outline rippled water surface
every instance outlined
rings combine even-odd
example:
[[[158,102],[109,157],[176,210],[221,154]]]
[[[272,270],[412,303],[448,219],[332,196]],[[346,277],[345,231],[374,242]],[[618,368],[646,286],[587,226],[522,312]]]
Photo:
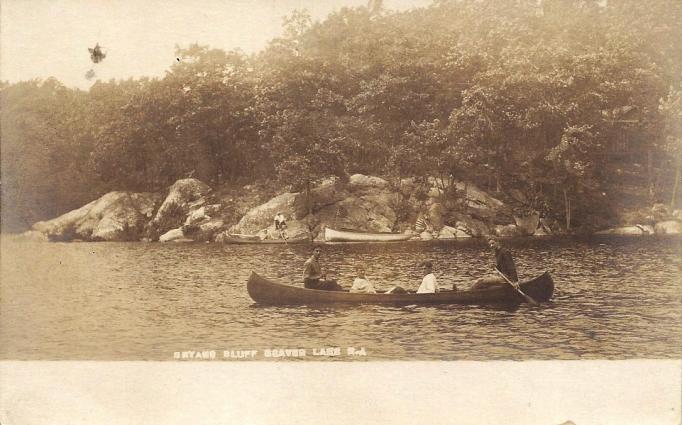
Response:
[[[2,237],[2,277],[0,305],[1,359],[23,359],[172,360],[175,351],[200,350],[260,350],[276,348],[305,348],[309,356],[314,348],[329,347],[364,347],[368,356],[357,359],[437,359],[448,360],[624,358],[682,358],[682,263],[680,239],[560,240],[519,240],[506,242],[513,252],[522,279],[550,269],[557,285],[553,302],[534,307],[525,304],[511,310],[472,306],[412,306],[268,307],[256,305],[247,295],[245,283],[252,270],[284,283],[300,282],[303,263],[309,254],[310,246],[189,244],[102,243],[21,243]],[[354,264],[362,260],[368,267],[368,277],[380,288],[395,284],[415,289],[420,281],[418,261],[431,258],[441,287],[457,283],[461,289],[492,267],[491,256],[481,241],[450,243],[345,244],[323,245],[323,264],[345,287],[351,284]]]

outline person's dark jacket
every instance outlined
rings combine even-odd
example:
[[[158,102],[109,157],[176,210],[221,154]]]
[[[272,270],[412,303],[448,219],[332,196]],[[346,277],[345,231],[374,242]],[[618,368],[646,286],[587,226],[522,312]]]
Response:
[[[518,281],[517,271],[510,251],[505,248],[501,247],[495,251],[496,263],[496,268],[506,276],[510,280],[514,282]]]

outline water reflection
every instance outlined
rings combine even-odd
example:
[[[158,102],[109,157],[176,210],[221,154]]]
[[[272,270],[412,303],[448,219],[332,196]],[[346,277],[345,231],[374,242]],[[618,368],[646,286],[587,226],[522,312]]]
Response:
[[[447,360],[617,358],[679,358],[682,353],[682,288],[680,284],[680,244],[678,239],[649,239],[617,240],[519,240],[510,242],[522,278],[528,278],[550,269],[557,285],[553,301],[537,307],[527,305],[465,306],[452,305],[420,306],[334,306],[286,307],[258,306],[249,298],[244,285],[252,270],[284,283],[300,282],[302,265],[311,250],[308,246],[108,243],[104,244],[21,244],[2,239],[1,333],[3,341],[0,356],[15,359],[144,359],[171,360],[173,351],[195,349],[242,349],[338,347],[367,347],[367,359],[442,359]],[[340,283],[350,287],[356,262],[366,263],[370,280],[381,290],[396,285],[415,290],[421,279],[418,262],[431,259],[441,287],[455,283],[463,290],[477,277],[492,270],[492,257],[480,240],[461,243],[323,245],[323,264]]]

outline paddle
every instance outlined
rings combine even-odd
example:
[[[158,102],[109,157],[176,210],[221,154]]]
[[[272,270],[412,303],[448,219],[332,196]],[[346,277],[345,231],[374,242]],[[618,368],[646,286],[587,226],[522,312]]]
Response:
[[[284,240],[286,246],[287,245],[288,247],[287,237],[286,237],[282,228],[279,228],[279,232],[280,238]]]
[[[495,268],[496,272],[502,276],[506,282],[512,286],[529,304],[534,305],[539,305],[539,303],[532,298],[526,294],[519,288],[518,284],[513,283],[506,275],[499,270],[500,269]]]

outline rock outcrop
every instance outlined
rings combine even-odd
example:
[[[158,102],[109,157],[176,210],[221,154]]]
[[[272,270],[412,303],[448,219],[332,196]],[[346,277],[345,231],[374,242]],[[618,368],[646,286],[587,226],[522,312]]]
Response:
[[[492,196],[486,192],[471,184],[466,184],[462,182],[456,182],[455,185],[458,191],[460,191],[465,200],[468,214],[472,217],[480,220],[491,221],[495,224],[510,224],[514,223],[513,213],[510,207],[498,199]]]
[[[682,221],[676,220],[669,220],[656,223],[654,230],[656,234],[665,235],[669,235],[678,234],[682,233]]]
[[[274,217],[278,212],[282,212],[287,219],[287,225],[290,227],[294,226],[295,219],[299,203],[301,203],[301,194],[297,193],[283,193],[252,209],[245,215],[241,219],[237,224],[230,229],[230,233],[255,235],[262,230],[272,226],[274,230]]]
[[[206,202],[205,196],[212,191],[210,187],[197,179],[189,178],[176,181],[168,190],[168,193],[151,221],[147,224],[147,231],[148,235],[153,241],[170,230],[178,228],[197,210],[201,208]]]
[[[49,240],[47,236],[43,233],[39,231],[35,230],[29,230],[25,232],[15,236],[10,237],[12,240],[22,242],[48,242]]]
[[[451,215],[451,220],[455,223],[454,227],[460,229],[465,233],[471,236],[476,237],[482,237],[491,234],[490,230],[486,223],[482,221],[464,214],[457,212]]]
[[[525,236],[527,235],[523,229],[519,227],[514,224],[509,224],[505,225],[496,225],[494,228],[494,232],[496,236],[503,237],[514,237]]]
[[[229,234],[249,235],[257,239],[280,239],[280,232],[274,228],[273,217],[280,211],[287,219],[286,236],[291,239],[306,237],[322,240],[325,227],[359,231],[412,233],[415,240],[448,239],[494,235],[505,237],[558,234],[562,228],[550,218],[540,218],[536,211],[521,215],[514,208],[473,185],[455,182],[448,186],[439,181],[410,178],[391,183],[378,177],[355,174],[345,181],[335,178],[328,178],[309,188],[309,192],[288,192],[277,195],[268,200],[263,195],[268,188],[254,185],[241,188],[222,188],[215,192],[206,184],[196,179],[181,179],[171,185],[166,194],[111,192],[82,207],[51,220],[36,223],[30,232],[25,233],[25,240],[69,241],[73,240],[100,241],[157,240],[162,242],[177,241],[212,241],[229,240]],[[674,218],[680,216],[679,211],[663,215],[663,208],[658,208],[658,217],[668,217],[657,223],[648,209],[621,216],[621,226],[599,231],[600,235],[682,234],[682,221]],[[521,192],[508,195],[511,203],[523,204],[524,196]],[[428,224],[416,229],[415,224],[420,217],[427,217]]]
[[[532,230],[520,230],[516,228],[510,207],[472,185],[458,184],[457,189],[466,194],[465,202],[468,213],[453,211],[451,205],[442,203],[439,197],[443,192],[442,184],[431,180],[426,187],[412,179],[403,179],[397,189],[381,178],[355,174],[345,184],[336,179],[327,179],[312,189],[309,199],[304,193],[285,193],[277,196],[247,212],[224,236],[230,233],[257,235],[262,238],[273,239],[279,238],[272,221],[275,214],[281,211],[287,218],[288,236],[296,238],[305,234],[322,241],[325,227],[371,232],[398,232],[413,231],[415,221],[421,214],[429,218],[429,230],[415,237],[423,239],[446,239],[497,234],[496,222],[505,223],[501,232],[506,235],[517,235],[532,234]],[[537,226],[538,220],[535,215],[526,227]]]
[[[639,236],[645,234],[649,234],[648,229],[646,230],[641,226],[624,226],[598,231],[594,233],[597,235],[607,235],[630,236]]]
[[[159,242],[184,241],[188,241],[191,239],[186,238],[182,229],[172,229],[165,233],[159,237]]]
[[[82,207],[51,220],[35,223],[32,229],[45,235],[48,239],[58,241],[67,241],[78,239],[89,241],[126,241],[139,240],[145,225],[152,216],[160,200],[160,195],[149,193],[111,192]]]
[[[360,175],[354,175],[346,186],[335,179],[328,179],[312,189],[309,197],[304,193],[286,193],[279,195],[249,211],[237,224],[230,229],[231,233],[256,235],[263,233],[264,238],[279,239],[279,234],[274,227],[273,218],[277,212],[282,212],[287,219],[287,234],[289,238],[297,238],[312,234],[313,238],[320,235],[325,227],[344,228],[362,231],[381,232],[390,232],[398,219],[396,213],[392,207],[397,201],[398,195],[388,189],[388,183],[382,179]]]
[[[438,239],[448,239],[467,238],[472,236],[463,229],[449,226],[443,226],[438,233]]]
[[[521,217],[517,216],[514,216],[515,225],[516,225],[523,235],[534,235],[539,226],[540,222],[540,218],[538,213],[533,213]]]
[[[350,187],[367,188],[386,188],[389,184],[387,181],[381,178],[372,176],[367,176],[360,174],[355,174],[350,177],[349,182]]]

